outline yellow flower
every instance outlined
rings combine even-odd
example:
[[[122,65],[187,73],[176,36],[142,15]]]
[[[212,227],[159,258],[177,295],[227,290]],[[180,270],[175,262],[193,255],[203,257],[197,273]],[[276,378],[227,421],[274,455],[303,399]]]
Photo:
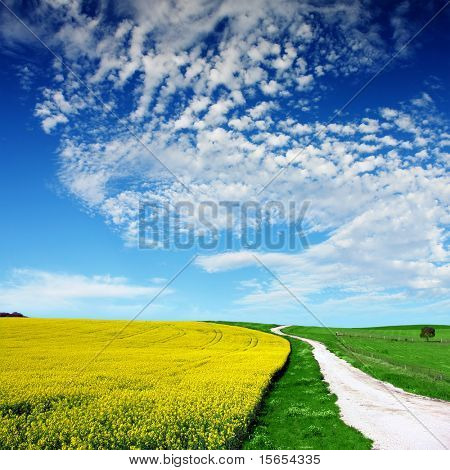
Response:
[[[2,361],[0,366],[0,448],[87,449],[207,449],[228,448],[236,444],[235,437],[245,432],[253,413],[274,373],[283,366],[289,353],[289,342],[276,336],[231,326],[194,322],[133,322],[97,357],[98,353],[121,331],[125,323],[120,321],[18,319],[10,319],[0,323]]]

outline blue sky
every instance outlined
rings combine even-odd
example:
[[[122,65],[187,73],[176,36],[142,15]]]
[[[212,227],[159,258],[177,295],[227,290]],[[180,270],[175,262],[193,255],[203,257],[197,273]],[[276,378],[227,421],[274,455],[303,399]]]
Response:
[[[450,9],[444,9],[332,123],[330,119],[446,2],[296,2],[154,2],[150,9],[147,2],[59,2],[47,0],[30,7],[15,1],[5,2],[64,62],[64,67],[4,7],[0,5],[1,156],[0,311],[17,310],[32,316],[131,318],[196,254],[196,259],[142,315],[142,319],[227,319],[308,324],[317,323],[255,259],[253,254],[327,325],[351,326],[418,323],[448,323],[450,277],[448,261],[449,186],[449,75],[448,52]],[[263,244],[252,253],[240,244],[238,225],[229,230],[236,243],[232,249],[223,246],[227,225],[222,211],[215,221],[222,241],[213,249],[138,248],[138,203],[172,205],[186,201],[195,209],[192,218],[171,214],[199,235],[197,211],[204,199],[220,205],[220,201],[310,203],[303,222],[308,235],[309,248],[271,250]],[[279,172],[279,176],[260,194],[259,190]],[[283,221],[274,220],[273,227],[284,228]]]

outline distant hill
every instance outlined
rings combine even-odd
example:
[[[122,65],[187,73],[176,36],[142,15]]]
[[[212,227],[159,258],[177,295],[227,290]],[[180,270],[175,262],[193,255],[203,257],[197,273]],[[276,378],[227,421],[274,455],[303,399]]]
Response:
[[[28,317],[18,312],[7,313],[5,312],[0,312],[0,317],[13,317],[24,318],[28,318]]]

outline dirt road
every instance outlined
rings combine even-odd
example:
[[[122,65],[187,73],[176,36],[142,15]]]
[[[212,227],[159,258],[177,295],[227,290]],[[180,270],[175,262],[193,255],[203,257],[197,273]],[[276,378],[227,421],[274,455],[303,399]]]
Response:
[[[373,449],[450,449],[450,403],[415,395],[404,391],[390,384],[378,380],[370,376],[341,359],[331,352],[320,342],[296,336],[284,334],[281,330],[287,326],[281,326],[271,329],[274,333],[303,341],[313,346],[313,353],[320,366],[321,371],[332,393],[336,394],[343,421],[349,425],[359,430],[374,441]]]

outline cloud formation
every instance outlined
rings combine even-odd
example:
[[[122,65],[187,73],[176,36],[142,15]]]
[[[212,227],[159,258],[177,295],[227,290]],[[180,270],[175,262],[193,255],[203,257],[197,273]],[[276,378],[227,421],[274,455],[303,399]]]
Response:
[[[120,315],[136,313],[147,302],[162,289],[156,281],[143,285],[133,284],[123,277],[114,277],[107,275],[88,276],[75,274],[59,273],[29,269],[15,269],[0,288],[0,303],[5,310],[17,310],[24,313],[31,311],[35,314],[52,315],[60,315],[83,312],[83,315],[89,316],[94,313],[101,315],[107,314]],[[166,293],[173,292],[168,289]]]
[[[65,189],[117,229],[130,244],[136,241],[139,201],[154,202],[248,200],[312,201],[306,221],[310,234],[319,233],[326,239],[302,254],[260,254],[300,292],[311,294],[334,288],[364,296],[368,290],[386,295],[445,296],[450,288],[448,264],[449,183],[448,164],[450,137],[447,120],[437,112],[431,91],[424,91],[393,107],[380,104],[362,115],[348,116],[330,124],[321,117],[320,108],[333,91],[331,81],[374,71],[411,35],[407,1],[397,7],[387,27],[395,45],[387,42],[374,8],[365,1],[327,2],[220,1],[132,2],[131,9],[121,2],[88,10],[81,2],[41,1],[29,21],[107,107],[55,60],[52,82],[43,90],[34,112],[46,133],[60,133],[59,178]],[[200,266],[211,272],[254,263],[247,252],[201,257]],[[13,26],[6,37],[9,43],[27,43],[30,37]],[[253,294],[254,301],[277,291],[275,284]],[[144,147],[149,148],[183,183],[178,182]],[[260,188],[284,168],[280,176],[260,195]],[[43,24],[54,26],[49,35]]]

